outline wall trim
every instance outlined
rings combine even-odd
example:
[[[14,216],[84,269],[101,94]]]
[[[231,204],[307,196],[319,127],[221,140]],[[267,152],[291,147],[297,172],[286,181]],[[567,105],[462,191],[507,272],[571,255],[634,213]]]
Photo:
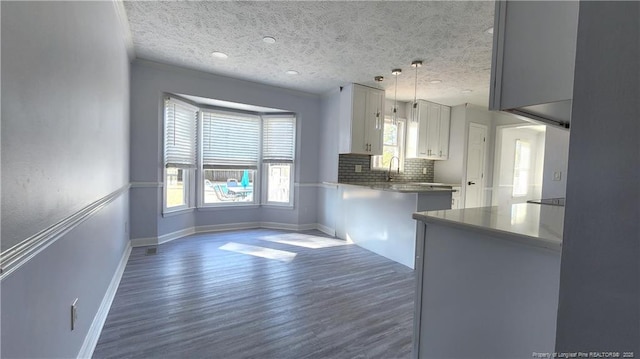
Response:
[[[335,237],[336,235],[336,231],[335,229],[324,225],[319,223],[316,224],[318,230],[328,235]]]
[[[198,234],[238,230],[263,228],[296,231],[303,231],[316,229],[328,235],[335,236],[335,229],[317,223],[303,224],[292,224],[273,222],[242,222],[226,224],[210,225],[191,227],[178,231],[169,233],[158,237],[151,237],[131,239],[131,247],[137,247],[152,246],[165,243],[194,234]]]
[[[319,184],[318,185],[319,188],[333,189],[337,189],[339,185],[338,183],[324,182]]]
[[[125,269],[132,249],[131,243],[127,242],[126,247],[101,303],[85,338],[82,346],[76,358],[92,358],[96,346],[112,304]]]
[[[159,188],[163,187],[163,183],[161,182],[131,182],[131,188]]]
[[[295,185],[293,186],[301,188],[302,187],[320,187],[321,184],[319,183],[299,183],[297,182],[293,184]]]
[[[128,183],[117,190],[101,198],[55,224],[41,231],[8,249],[0,255],[0,281],[25,264],[39,253],[69,232],[116,199],[129,190],[130,184]]]

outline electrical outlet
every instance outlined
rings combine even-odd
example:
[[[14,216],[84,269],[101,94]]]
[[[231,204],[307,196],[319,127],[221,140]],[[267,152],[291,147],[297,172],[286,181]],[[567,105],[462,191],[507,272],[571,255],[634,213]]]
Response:
[[[355,172],[358,173],[362,172],[362,165],[355,165]]]
[[[74,330],[76,326],[76,323],[78,319],[77,307],[78,299],[77,297],[73,302],[71,306],[71,330]]]
[[[427,174],[427,168],[423,168],[422,171],[423,174]]]
[[[561,172],[554,172],[553,179],[553,181],[560,181],[561,179]]]

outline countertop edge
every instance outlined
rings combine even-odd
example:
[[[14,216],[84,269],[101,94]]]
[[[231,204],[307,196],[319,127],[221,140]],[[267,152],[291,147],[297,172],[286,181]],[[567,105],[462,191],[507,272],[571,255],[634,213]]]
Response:
[[[560,252],[562,248],[562,241],[534,236],[527,235],[520,233],[487,227],[474,224],[464,223],[454,220],[445,219],[438,217],[431,216],[418,212],[414,212],[411,218],[427,223],[442,224],[461,229],[471,230],[477,232],[494,235],[498,238],[516,242],[540,248],[548,249],[554,251]]]
[[[346,186],[362,188],[383,191],[401,193],[416,193],[414,194],[423,193],[452,193],[458,191],[451,188],[436,188],[414,189],[400,189],[386,188],[379,186],[373,185],[359,184],[347,183],[327,182],[323,182],[323,184],[333,186]],[[394,183],[399,185],[403,185],[405,183]],[[393,182],[390,184],[394,184]]]

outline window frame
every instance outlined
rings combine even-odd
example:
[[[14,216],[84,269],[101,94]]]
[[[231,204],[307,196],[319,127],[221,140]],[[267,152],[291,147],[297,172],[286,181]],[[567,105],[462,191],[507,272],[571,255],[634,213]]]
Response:
[[[408,127],[408,121],[403,118],[398,118],[398,123],[402,123],[402,131],[397,131],[398,137],[397,141],[400,143],[397,146],[399,155],[397,156],[399,159],[399,172],[404,174],[404,168],[406,156],[407,135]],[[388,171],[390,166],[383,166],[384,146],[384,125],[388,123],[392,124],[392,118],[386,115],[383,122],[383,142],[382,146],[383,150],[383,155],[371,156],[371,170],[380,171]]]
[[[287,163],[290,167],[289,180],[289,198],[287,202],[270,201],[268,200],[269,190],[269,173],[268,166],[274,164],[278,164],[278,162],[263,162],[262,166],[263,168],[264,177],[262,191],[261,205],[267,207],[290,208],[294,208],[294,196],[295,186],[294,182],[295,174],[295,162]]]
[[[298,126],[297,116],[291,113],[279,114],[265,114],[261,116],[263,133],[261,138],[264,142],[265,136],[265,123],[270,119],[279,119],[290,118],[292,121],[293,139],[290,156],[286,155],[279,159],[264,159],[265,152],[264,143],[261,149],[261,165],[263,174],[261,177],[263,183],[262,190],[261,205],[282,208],[294,208],[295,174],[295,163],[297,148]],[[269,179],[270,175],[269,168],[271,164],[289,164],[289,197],[287,202],[269,201]]]
[[[228,208],[253,208],[262,207],[295,208],[295,160],[298,140],[297,115],[291,112],[281,113],[256,113],[226,108],[198,106],[199,110],[198,114],[196,150],[197,154],[197,161],[196,174],[191,176],[191,181],[195,183],[195,202],[197,210],[211,210]],[[205,203],[205,170],[203,162],[204,122],[203,118],[206,111],[221,114],[227,113],[231,116],[238,116],[257,117],[260,123],[258,153],[259,151],[257,166],[253,168],[246,168],[255,171],[253,186],[253,202],[236,201]],[[269,163],[282,163],[263,160],[264,122],[268,117],[292,117],[294,122],[293,143],[293,156],[290,163],[289,192],[288,202],[268,201],[268,187],[269,183],[267,167]],[[229,170],[237,169],[230,165]],[[226,169],[221,165],[219,169]]]
[[[162,121],[162,156],[161,163],[163,164],[162,169],[162,216],[169,216],[194,209],[192,197],[193,189],[193,174],[197,165],[198,125],[200,114],[200,108],[185,100],[172,94],[165,93],[162,97],[161,105]],[[194,141],[195,150],[193,162],[193,168],[190,168],[191,165],[185,165],[167,164],[166,156],[167,150],[166,143],[167,139],[166,135],[167,127],[167,113],[166,107],[168,101],[176,101],[182,106],[194,111],[195,133]],[[175,168],[183,171],[183,189],[184,203],[178,206],[168,206],[168,191],[167,168]]]
[[[199,120],[197,131],[198,132],[197,149],[198,169],[199,173],[197,182],[197,207],[200,209],[225,208],[242,208],[259,207],[261,204],[261,191],[262,187],[261,182],[262,173],[261,168],[262,136],[262,116],[259,114],[251,113],[225,108],[216,108],[200,107]],[[257,118],[259,123],[258,142],[258,156],[255,168],[246,168],[246,169],[255,171],[253,187],[253,201],[249,202],[239,201],[205,203],[205,198],[205,171],[210,169],[205,169],[203,161],[204,153],[203,149],[204,145],[204,112],[220,114],[227,114],[232,117],[244,116]],[[213,170],[223,170],[227,169],[232,170],[243,170],[242,166],[235,166],[229,165],[226,169],[223,164]]]
[[[514,172],[512,178],[512,198],[518,198],[527,197],[529,194],[531,170],[531,146],[530,142],[526,140],[517,139],[515,140],[514,155]],[[528,160],[526,163],[522,161],[522,152],[523,146],[527,148],[528,154]],[[516,183],[521,184],[523,179],[525,184],[523,192],[518,191],[521,187],[516,185]],[[526,177],[521,175],[526,174]]]

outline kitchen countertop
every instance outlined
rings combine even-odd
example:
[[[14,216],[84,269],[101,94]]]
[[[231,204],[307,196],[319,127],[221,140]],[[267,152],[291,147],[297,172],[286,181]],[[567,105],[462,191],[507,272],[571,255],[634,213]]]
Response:
[[[564,207],[526,203],[509,206],[469,208],[463,209],[417,212],[413,214],[413,218],[428,223],[437,223],[470,230],[493,234],[505,239],[513,240],[532,245],[557,250],[561,250],[563,233],[564,215]]]
[[[345,183],[325,182],[326,184],[335,185],[353,186],[370,188],[370,189],[387,191],[405,193],[418,193],[441,192],[456,192],[451,187],[459,185],[455,185],[440,183],[416,182],[373,182],[351,183]]]

